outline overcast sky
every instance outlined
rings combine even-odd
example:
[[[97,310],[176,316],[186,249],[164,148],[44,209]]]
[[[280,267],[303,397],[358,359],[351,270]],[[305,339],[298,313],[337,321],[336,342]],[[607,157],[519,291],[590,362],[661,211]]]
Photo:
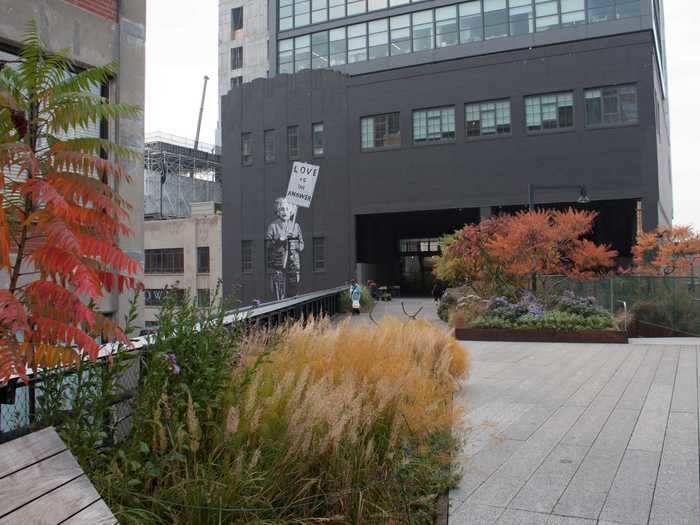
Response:
[[[218,22],[218,0],[148,0],[146,102],[145,115],[147,132],[161,131],[193,139],[195,135],[204,74],[210,76],[200,141],[214,143],[217,120]],[[692,224],[700,230],[700,172],[698,165],[700,142],[700,41],[697,34],[700,27],[700,2],[696,0],[665,0],[665,4],[671,116],[671,130],[675,215],[674,222],[678,224]]]

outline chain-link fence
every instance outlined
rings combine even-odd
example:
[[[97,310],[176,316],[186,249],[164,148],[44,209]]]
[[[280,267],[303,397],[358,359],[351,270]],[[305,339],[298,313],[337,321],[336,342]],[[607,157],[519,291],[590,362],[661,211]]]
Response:
[[[681,334],[700,336],[700,279],[694,277],[652,276],[627,275],[611,277],[588,281],[579,281],[559,276],[549,276],[544,279],[544,285],[538,293],[554,297],[568,290],[580,296],[594,296],[599,303],[615,314],[628,310],[634,320],[649,326],[667,329]]]

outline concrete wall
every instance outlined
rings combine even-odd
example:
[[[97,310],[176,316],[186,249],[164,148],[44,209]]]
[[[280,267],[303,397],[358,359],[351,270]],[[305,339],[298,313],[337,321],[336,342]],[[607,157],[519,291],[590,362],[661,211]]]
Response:
[[[660,222],[659,207],[670,210],[670,195],[660,193],[658,154],[652,32],[635,33],[418,66],[351,77],[324,70],[308,71],[253,82],[233,90],[223,99],[224,249],[224,283],[229,290],[240,283],[247,300],[265,294],[263,235],[267,224],[274,216],[271,203],[286,190],[289,172],[284,139],[287,125],[301,126],[301,159],[321,165],[317,192],[310,210],[301,210],[299,218],[305,237],[326,236],[327,271],[321,276],[311,272],[311,253],[304,253],[302,265],[302,291],[337,285],[351,277],[355,270],[355,216],[362,214],[489,207],[527,204],[527,184],[586,184],[592,200],[642,199],[644,227],[650,229]],[[621,83],[638,84],[639,124],[599,129],[584,129],[584,89]],[[573,89],[575,102],[574,129],[531,135],[525,132],[524,96]],[[512,135],[465,141],[464,103],[501,98],[511,99]],[[456,140],[448,144],[413,145],[411,116],[414,109],[455,105]],[[360,117],[369,115],[400,111],[402,143],[399,149],[371,152],[360,151]],[[325,156],[315,160],[311,154],[311,123],[325,122]],[[240,240],[254,240],[254,273],[247,275],[240,274]],[[267,164],[263,160],[263,131],[275,129],[278,135],[277,163]],[[240,132],[251,132],[254,140],[254,166],[240,166]],[[538,193],[538,202],[568,202],[574,198],[566,192]]]
[[[118,76],[110,83],[110,99],[117,103],[144,106],[145,78],[145,0],[125,0],[118,2],[111,0],[83,0],[70,3],[62,0],[0,0],[0,44],[15,49],[20,46],[29,20],[36,20],[41,38],[51,50],[68,49],[75,62],[84,67],[103,65],[115,61],[119,62]],[[143,261],[143,161],[137,160],[122,163],[132,178],[132,184],[123,184],[117,189],[123,198],[131,204],[130,217],[130,226],[134,233],[134,237],[122,239],[120,244],[129,255],[139,261]],[[139,152],[143,152],[144,136],[143,114],[136,117],[122,118],[110,125],[109,138],[121,145],[130,147]],[[99,307],[121,322],[128,310],[130,297],[125,294],[119,295],[115,293],[104,301]]]
[[[147,289],[164,289],[166,286],[188,290],[192,298],[196,297],[197,289],[209,289],[212,297],[222,276],[221,233],[221,214],[214,211],[214,203],[192,203],[193,213],[192,217],[181,219],[159,220],[145,221],[144,226],[145,249],[168,248],[184,248],[184,272],[176,274],[145,274],[143,286]],[[197,274],[197,247],[209,246],[210,262],[210,271],[205,274]],[[155,322],[160,309],[159,307],[145,306],[144,321]]]

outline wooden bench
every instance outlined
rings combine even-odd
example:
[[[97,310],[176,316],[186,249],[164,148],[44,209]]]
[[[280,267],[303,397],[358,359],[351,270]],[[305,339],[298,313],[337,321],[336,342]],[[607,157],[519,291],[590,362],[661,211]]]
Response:
[[[102,525],[118,523],[116,519],[84,473],[75,459],[53,428],[47,428],[0,445],[0,525],[24,523],[42,525],[68,524],[72,525],[81,524]]]

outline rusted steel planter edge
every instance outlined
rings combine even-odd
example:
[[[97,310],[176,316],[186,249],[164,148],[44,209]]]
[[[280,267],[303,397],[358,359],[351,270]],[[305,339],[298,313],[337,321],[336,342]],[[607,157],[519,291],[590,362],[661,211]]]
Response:
[[[520,329],[455,328],[454,333],[456,339],[463,341],[492,341],[515,342],[555,342],[578,343],[608,343],[625,344],[629,343],[627,332],[611,330],[596,330],[562,331],[547,329]]]

